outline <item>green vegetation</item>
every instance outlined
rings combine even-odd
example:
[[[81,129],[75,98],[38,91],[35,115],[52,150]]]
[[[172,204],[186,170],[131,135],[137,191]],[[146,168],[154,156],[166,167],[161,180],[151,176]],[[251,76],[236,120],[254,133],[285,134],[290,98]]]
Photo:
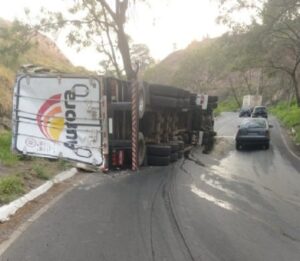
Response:
[[[60,159],[58,160],[58,164],[60,168],[60,169],[65,170],[66,170],[72,167],[72,164],[68,161]]]
[[[70,62],[50,39],[36,32],[34,29],[22,24],[18,22],[8,22],[0,20],[0,98],[0,117],[10,118],[12,106],[12,91],[15,75],[21,64],[34,64],[43,67],[63,72],[72,73],[80,73],[87,72],[85,69],[73,66]]]
[[[47,172],[45,168],[46,167],[39,164],[35,164],[33,167],[33,170],[36,176],[40,179],[44,180],[48,180],[50,179],[50,175]]]
[[[223,112],[230,112],[235,111],[239,109],[239,106],[237,102],[233,99],[226,99],[218,104],[218,108],[214,110],[214,115],[217,116],[221,114]]]
[[[1,131],[3,132],[0,132],[0,163],[6,166],[12,166],[18,162],[18,156],[14,154],[11,153],[11,141],[12,137],[10,132],[5,131]]]
[[[297,143],[300,143],[300,108],[294,103],[289,106],[287,102],[280,102],[275,106],[270,109],[270,112],[276,116],[287,128],[293,128],[295,132],[293,134],[294,138]]]
[[[23,193],[24,193],[24,185],[21,178],[16,176],[6,176],[1,178],[0,179],[0,204],[4,204],[9,202],[15,199]]]

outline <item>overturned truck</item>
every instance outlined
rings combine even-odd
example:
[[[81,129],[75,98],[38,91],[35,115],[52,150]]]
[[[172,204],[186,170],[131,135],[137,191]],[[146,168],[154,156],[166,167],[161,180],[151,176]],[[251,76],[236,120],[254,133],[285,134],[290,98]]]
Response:
[[[115,168],[124,168],[132,166],[132,131],[138,131],[138,165],[151,165],[160,166],[167,165],[183,157],[184,153],[190,150],[193,145],[204,145],[204,151],[209,150],[212,146],[215,133],[214,128],[213,109],[217,107],[217,97],[197,94],[175,87],[142,82],[138,83],[138,120],[137,129],[133,130],[132,119],[132,85],[125,81],[109,77],[72,75],[40,72],[41,73],[22,73],[17,76],[14,92],[13,127],[13,149],[18,153],[34,156],[67,159],[96,166],[103,170]]]

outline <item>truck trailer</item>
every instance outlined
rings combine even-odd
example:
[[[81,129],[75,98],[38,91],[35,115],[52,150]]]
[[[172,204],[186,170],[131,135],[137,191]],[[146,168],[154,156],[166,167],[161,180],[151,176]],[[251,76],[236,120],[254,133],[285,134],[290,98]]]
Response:
[[[261,106],[262,104],[262,96],[260,95],[247,95],[243,96],[242,110],[243,109],[252,109],[256,106]]]
[[[139,166],[146,165],[164,166],[179,159],[194,145],[204,145],[207,151],[213,142],[214,126],[213,109],[217,107],[217,97],[192,93],[177,87],[139,82],[135,85],[126,81],[110,77],[83,75],[75,75],[47,72],[23,73],[17,75],[14,89],[13,116],[13,150],[21,154],[48,158],[65,159],[92,165],[104,171],[116,168],[129,168],[132,164],[132,151],[133,147],[132,138],[133,133],[137,131],[137,157]],[[138,88],[137,121],[136,128],[132,128],[132,88]]]

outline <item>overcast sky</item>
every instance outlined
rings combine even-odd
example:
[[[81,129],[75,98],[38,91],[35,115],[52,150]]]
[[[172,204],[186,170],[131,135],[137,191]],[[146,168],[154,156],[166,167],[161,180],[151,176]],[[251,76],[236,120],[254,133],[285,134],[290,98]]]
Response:
[[[185,48],[188,44],[194,40],[200,40],[204,37],[208,36],[213,37],[221,35],[226,29],[215,24],[215,20],[218,13],[217,6],[212,0],[151,0],[151,6],[139,5],[130,11],[131,19],[127,27],[127,31],[135,43],[144,43],[150,48],[151,54],[156,60],[161,60],[174,51],[174,46],[178,49]],[[0,17],[9,20],[16,18],[21,19],[24,17],[24,8],[30,8],[32,15],[36,15],[42,6],[53,11],[64,10],[72,0],[11,0],[7,0],[1,5],[0,12]],[[85,52],[79,53],[66,46],[63,39],[58,39],[57,43],[67,57],[76,65],[81,65],[93,70],[97,69],[99,61],[91,50]]]

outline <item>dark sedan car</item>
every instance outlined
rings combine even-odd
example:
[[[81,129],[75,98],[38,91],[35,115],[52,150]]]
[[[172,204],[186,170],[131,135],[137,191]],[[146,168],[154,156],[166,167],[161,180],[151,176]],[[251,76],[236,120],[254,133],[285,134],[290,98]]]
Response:
[[[272,128],[272,125],[269,125],[267,120],[263,118],[248,118],[243,120],[240,126],[236,136],[236,149],[239,150],[246,146],[260,146],[266,149],[269,149],[270,139],[270,128]]]
[[[258,106],[254,107],[251,117],[252,116],[254,118],[260,117],[267,118],[268,118],[268,115],[266,107],[262,106]]]
[[[251,117],[251,112],[250,108],[242,108],[239,113],[239,117]]]

